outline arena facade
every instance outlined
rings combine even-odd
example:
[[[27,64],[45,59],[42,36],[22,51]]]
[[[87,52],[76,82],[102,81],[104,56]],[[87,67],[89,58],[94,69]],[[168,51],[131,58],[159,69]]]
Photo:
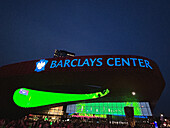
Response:
[[[23,62],[2,66],[0,71],[1,89],[1,115],[4,116],[21,115],[31,113],[40,113],[58,106],[63,106],[63,113],[70,115],[79,117],[84,116],[105,118],[108,115],[121,116],[125,116],[124,107],[129,106],[134,107],[134,113],[135,117],[146,117],[151,116],[154,108],[165,86],[165,82],[157,65],[155,62],[145,57],[130,55],[98,55],[96,56],[86,56],[64,57],[50,58]],[[46,114],[55,114],[49,112]]]

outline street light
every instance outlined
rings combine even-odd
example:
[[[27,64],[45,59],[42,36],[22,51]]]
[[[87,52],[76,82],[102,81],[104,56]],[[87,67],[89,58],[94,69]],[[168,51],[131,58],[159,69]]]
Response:
[[[136,92],[132,92],[132,95],[136,95]]]

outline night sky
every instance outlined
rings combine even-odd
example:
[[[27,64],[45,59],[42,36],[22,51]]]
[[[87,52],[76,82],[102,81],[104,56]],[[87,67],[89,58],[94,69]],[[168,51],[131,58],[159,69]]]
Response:
[[[0,7],[0,66],[19,62],[45,58],[53,58],[54,49],[61,49],[70,51],[76,53],[77,56],[86,55],[137,55],[146,57],[151,59],[157,63],[161,71],[166,83],[166,86],[155,109],[154,113],[158,115],[161,112],[170,117],[170,41],[170,0],[141,0],[143,1],[136,0],[132,1],[128,0],[83,0],[12,0],[0,0]]]

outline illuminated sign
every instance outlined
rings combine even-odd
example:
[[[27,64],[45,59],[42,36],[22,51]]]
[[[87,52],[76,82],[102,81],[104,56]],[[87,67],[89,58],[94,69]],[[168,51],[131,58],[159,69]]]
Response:
[[[50,68],[56,68],[60,66],[61,67],[82,67],[86,65],[89,66],[102,66],[102,58],[95,58],[93,59],[89,58],[91,59],[86,58],[83,62],[81,59],[75,59],[71,60],[67,59],[63,61],[64,60],[61,60],[58,62],[55,60],[52,61]]]
[[[124,65],[129,66],[134,66],[134,67],[138,65],[141,67],[144,67],[152,69],[152,67],[150,65],[149,61],[147,60],[136,58],[125,58],[127,59],[123,58],[110,58],[108,59],[107,60],[107,65],[110,66],[126,66]]]
[[[36,67],[35,71],[38,72],[45,70],[45,66],[48,62],[48,60],[43,59],[41,60],[36,63]]]
[[[84,59],[78,58],[63,59],[57,60],[52,60],[48,66],[48,68],[53,69],[58,68],[73,67],[71,68],[78,67],[100,67],[104,65],[108,67],[138,67],[150,69],[153,69],[151,65],[150,64],[149,60],[140,58],[123,58],[119,57],[115,58],[103,58],[99,57],[101,58],[82,58]],[[40,60],[37,64],[35,71],[39,72],[43,70],[45,70],[45,65],[46,65],[48,61],[46,60]]]
[[[49,92],[34,90],[25,88],[21,88],[16,90],[13,95],[13,100],[18,106],[28,108],[33,107],[37,107],[41,106],[54,104],[59,103],[74,101],[78,101],[85,100],[94,99],[102,97],[108,94],[109,92],[109,90],[107,89],[102,92],[98,92],[87,94],[77,94],[59,93]]]

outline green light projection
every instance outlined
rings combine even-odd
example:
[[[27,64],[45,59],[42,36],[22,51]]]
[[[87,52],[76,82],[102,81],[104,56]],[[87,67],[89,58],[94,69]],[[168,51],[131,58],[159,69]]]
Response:
[[[76,94],[60,93],[48,92],[35,90],[24,88],[20,88],[15,91],[13,95],[13,100],[15,103],[16,104],[21,107],[28,108],[33,107],[37,107],[47,105],[59,103],[66,102],[74,101],[78,101],[85,100],[94,99],[105,96],[106,95],[109,93],[109,90],[107,89],[102,92],[104,93],[100,92],[93,93],[87,94]]]
[[[104,102],[100,103],[84,103],[76,104],[75,111],[76,113],[85,114],[98,114],[115,115],[125,115],[124,108],[125,107],[127,106],[134,107],[134,115],[137,116],[143,116],[142,111],[140,105],[140,103],[138,102]]]

